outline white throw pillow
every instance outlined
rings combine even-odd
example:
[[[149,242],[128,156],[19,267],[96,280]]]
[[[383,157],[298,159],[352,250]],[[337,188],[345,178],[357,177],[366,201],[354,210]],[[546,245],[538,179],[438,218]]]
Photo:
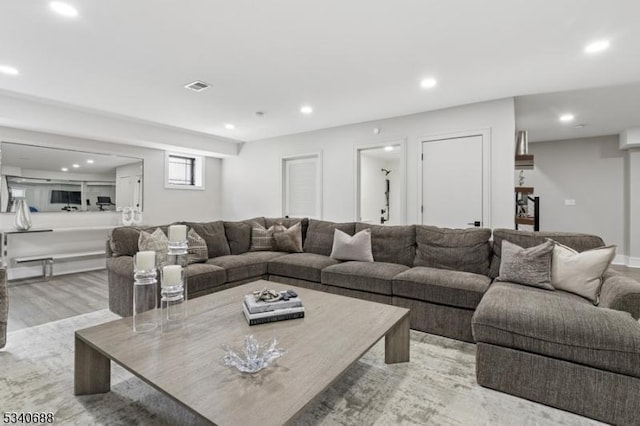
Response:
[[[589,250],[580,253],[570,248],[559,243],[555,242],[553,253],[551,273],[551,284],[555,289],[562,290],[573,293],[588,299],[597,305],[604,274],[615,256],[615,246],[602,247]]]
[[[371,235],[371,229],[366,229],[361,231],[352,236],[350,236],[346,233],[335,228],[332,251],[330,257],[340,260],[362,261],[369,262],[373,262],[374,260],[372,252]]]

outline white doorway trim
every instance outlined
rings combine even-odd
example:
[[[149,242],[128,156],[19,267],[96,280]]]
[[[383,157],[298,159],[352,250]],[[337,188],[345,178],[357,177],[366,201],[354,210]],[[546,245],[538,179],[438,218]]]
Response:
[[[484,128],[482,129],[461,131],[424,136],[418,139],[419,147],[419,154],[417,158],[418,167],[417,186],[417,216],[421,224],[423,219],[422,208],[424,204],[423,195],[423,163],[422,159],[423,153],[423,143],[428,142],[476,136],[482,137],[482,204],[482,227],[487,228],[491,228],[491,128]]]
[[[280,162],[280,187],[281,209],[282,215],[283,217],[287,215],[287,201],[286,197],[287,191],[287,169],[287,162],[292,160],[315,159],[316,163],[316,204],[317,214],[313,216],[308,216],[317,219],[322,219],[323,211],[323,160],[322,151],[281,157]]]
[[[361,169],[360,158],[361,151],[385,147],[391,145],[399,145],[401,151],[400,155],[401,167],[401,181],[401,188],[400,224],[407,224],[407,211],[406,207],[407,201],[407,148],[407,138],[397,138],[378,142],[356,145],[354,148],[354,169],[355,173],[354,180],[355,195],[354,206],[354,221],[360,221],[361,211],[360,200],[361,196],[360,173]]]

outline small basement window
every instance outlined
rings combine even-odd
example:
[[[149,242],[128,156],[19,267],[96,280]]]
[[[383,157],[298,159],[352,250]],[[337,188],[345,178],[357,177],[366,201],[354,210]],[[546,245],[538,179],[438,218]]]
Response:
[[[188,154],[166,152],[165,159],[165,188],[174,189],[204,189],[204,162],[202,157]]]

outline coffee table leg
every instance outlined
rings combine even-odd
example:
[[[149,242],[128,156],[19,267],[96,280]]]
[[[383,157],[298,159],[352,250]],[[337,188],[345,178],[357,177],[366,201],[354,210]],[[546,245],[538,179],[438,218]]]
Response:
[[[395,363],[408,362],[410,357],[410,339],[409,337],[410,321],[408,313],[404,318],[393,327],[385,336],[385,363],[390,364]]]
[[[74,395],[84,395],[100,393],[104,393],[110,391],[110,360],[99,352],[88,345],[76,336],[75,341]]]

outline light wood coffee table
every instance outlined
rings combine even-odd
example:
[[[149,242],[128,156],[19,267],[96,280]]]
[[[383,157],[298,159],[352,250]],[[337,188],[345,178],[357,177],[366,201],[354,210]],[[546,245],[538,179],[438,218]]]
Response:
[[[133,332],[131,317],[76,331],[75,336],[75,395],[82,395],[108,392],[110,388],[110,361],[116,362],[146,382],[204,418],[218,425],[283,424],[291,421],[381,338],[385,336],[385,363],[409,362],[409,310],[402,308],[335,295],[261,280],[188,301],[189,316],[183,328],[163,333],[159,330],[148,334]],[[302,299],[306,310],[306,318],[253,326],[248,325],[241,311],[243,296],[266,286],[278,290],[294,289]],[[242,374],[223,364],[223,343],[240,349],[244,336],[252,333],[260,342],[275,337],[288,352],[272,366],[254,375]]]

